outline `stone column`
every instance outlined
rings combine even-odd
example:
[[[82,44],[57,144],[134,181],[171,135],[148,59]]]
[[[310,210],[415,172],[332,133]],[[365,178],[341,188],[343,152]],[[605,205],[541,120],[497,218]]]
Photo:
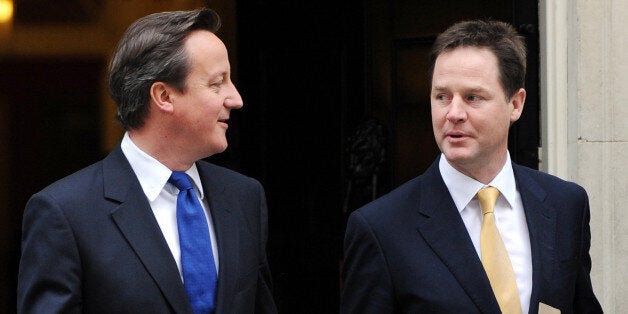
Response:
[[[589,193],[591,209],[592,246],[590,251],[593,259],[592,277],[594,289],[606,313],[622,313],[628,309],[628,233],[628,178],[628,95],[628,18],[628,0],[544,0],[540,2],[542,76],[542,144],[542,169],[549,172],[582,185]]]

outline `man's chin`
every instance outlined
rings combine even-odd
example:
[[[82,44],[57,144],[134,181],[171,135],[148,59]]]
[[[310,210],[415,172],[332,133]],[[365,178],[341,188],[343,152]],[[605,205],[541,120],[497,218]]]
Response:
[[[464,164],[471,159],[470,153],[465,149],[449,149],[451,150],[446,150],[444,153],[446,159],[451,163],[460,164]]]
[[[227,149],[228,145],[226,141],[224,143],[216,144],[212,145],[205,153],[203,158],[206,158],[216,154],[219,154],[223,152]]]

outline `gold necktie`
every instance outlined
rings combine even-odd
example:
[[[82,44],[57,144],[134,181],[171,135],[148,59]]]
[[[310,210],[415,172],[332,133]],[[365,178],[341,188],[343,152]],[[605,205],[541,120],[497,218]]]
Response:
[[[480,239],[481,249],[481,260],[501,310],[503,314],[521,313],[520,301],[513,269],[508,253],[495,223],[494,210],[495,203],[499,194],[499,190],[493,187],[488,187],[479,190],[477,194],[483,214],[483,220]]]

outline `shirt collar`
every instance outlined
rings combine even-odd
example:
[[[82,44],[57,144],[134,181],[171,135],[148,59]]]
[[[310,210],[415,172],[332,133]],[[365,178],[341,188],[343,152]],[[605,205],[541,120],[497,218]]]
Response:
[[[149,201],[154,201],[165,186],[172,172],[171,170],[154,158],[143,151],[137,146],[133,142],[130,138],[128,132],[126,132],[121,143],[121,148],[125,156],[129,162],[140,183],[143,190]],[[199,173],[195,163],[191,168],[185,171],[190,177],[200,195],[200,199],[203,199],[204,195]]]
[[[459,212],[462,211],[475,196],[478,190],[486,186],[482,183],[461,173],[450,165],[442,153],[439,162],[439,168],[442,177]],[[516,185],[510,157],[508,152],[506,161],[502,169],[492,181],[488,185],[497,188],[510,206],[511,209],[515,203],[516,195]]]

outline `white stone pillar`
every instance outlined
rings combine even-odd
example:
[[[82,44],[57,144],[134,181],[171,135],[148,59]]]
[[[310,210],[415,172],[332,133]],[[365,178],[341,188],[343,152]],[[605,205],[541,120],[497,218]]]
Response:
[[[542,169],[566,179],[575,181],[585,187],[589,194],[591,209],[592,246],[591,251],[593,262],[592,276],[594,289],[606,313],[625,313],[628,309],[628,213],[628,165],[628,77],[628,0],[541,0],[540,5],[541,38],[542,160]]]

